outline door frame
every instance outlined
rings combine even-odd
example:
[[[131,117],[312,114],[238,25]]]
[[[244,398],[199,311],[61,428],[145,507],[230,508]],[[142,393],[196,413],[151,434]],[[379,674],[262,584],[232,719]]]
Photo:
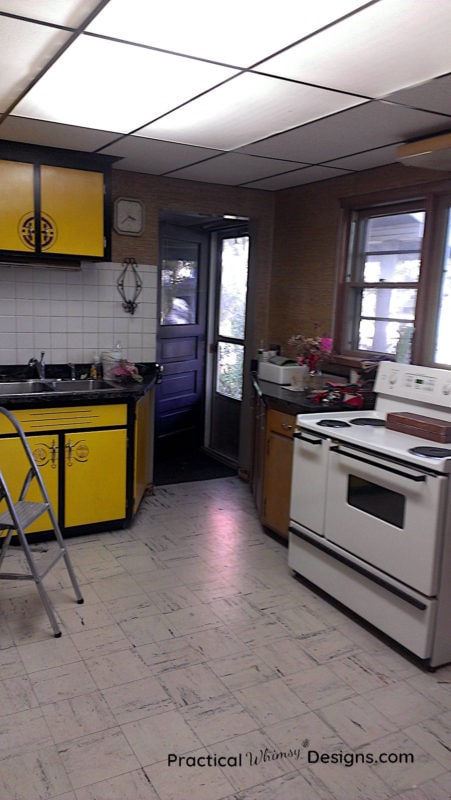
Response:
[[[208,268],[206,346],[205,360],[203,440],[203,446],[207,451],[211,427],[211,404],[212,366],[215,356],[210,351],[214,341],[213,327],[216,301],[215,286],[217,281],[216,258],[217,239],[222,230],[240,227],[244,227],[249,238],[248,284],[247,289],[245,342],[243,385],[243,399],[241,403],[238,469],[238,474],[245,480],[249,480],[252,448],[252,438],[250,434],[253,418],[251,368],[252,360],[256,357],[253,353],[255,321],[256,317],[255,298],[257,286],[257,258],[258,222],[253,218],[237,213],[227,219],[224,212],[196,212],[191,210],[179,211],[171,209],[160,209],[159,218],[159,228],[162,223],[197,229],[210,235],[210,242],[208,250]]]

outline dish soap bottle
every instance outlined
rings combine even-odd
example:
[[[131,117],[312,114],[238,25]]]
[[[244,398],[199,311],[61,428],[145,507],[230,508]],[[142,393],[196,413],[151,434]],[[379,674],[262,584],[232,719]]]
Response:
[[[101,378],[101,372],[99,354],[95,353],[93,361],[90,368],[89,377],[94,380]]]

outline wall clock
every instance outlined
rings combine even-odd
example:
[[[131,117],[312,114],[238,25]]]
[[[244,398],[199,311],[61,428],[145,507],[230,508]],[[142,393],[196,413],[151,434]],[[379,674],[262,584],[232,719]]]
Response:
[[[142,202],[138,200],[124,197],[118,197],[114,203],[114,221],[113,219],[114,228],[118,234],[137,236],[141,235],[144,229],[144,206]]]

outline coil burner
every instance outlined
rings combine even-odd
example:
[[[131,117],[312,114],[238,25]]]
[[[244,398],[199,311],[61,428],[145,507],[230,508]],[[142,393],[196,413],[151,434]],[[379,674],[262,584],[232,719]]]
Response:
[[[361,417],[350,420],[351,424],[356,425],[371,427],[385,427],[385,420],[378,418],[365,417]]]
[[[419,446],[410,449],[407,451],[413,454],[418,455],[429,458],[445,458],[451,456],[451,449],[442,447],[428,446]]]

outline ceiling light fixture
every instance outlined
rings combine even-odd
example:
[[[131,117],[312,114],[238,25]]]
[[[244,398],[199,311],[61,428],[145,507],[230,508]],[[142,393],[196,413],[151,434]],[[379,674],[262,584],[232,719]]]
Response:
[[[427,169],[440,170],[446,171],[451,170],[451,132],[412,142],[401,145],[397,148],[396,157],[398,161],[407,166],[419,167]]]

